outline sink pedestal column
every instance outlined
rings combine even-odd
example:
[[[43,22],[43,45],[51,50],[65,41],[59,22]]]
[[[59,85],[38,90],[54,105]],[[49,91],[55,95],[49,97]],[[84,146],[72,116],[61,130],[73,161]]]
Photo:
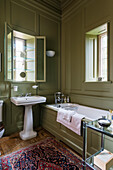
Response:
[[[33,131],[33,118],[32,109],[32,105],[25,105],[25,109],[24,122],[24,127],[23,131],[20,132],[20,136],[22,140],[25,140],[30,139],[37,136],[37,132]]]

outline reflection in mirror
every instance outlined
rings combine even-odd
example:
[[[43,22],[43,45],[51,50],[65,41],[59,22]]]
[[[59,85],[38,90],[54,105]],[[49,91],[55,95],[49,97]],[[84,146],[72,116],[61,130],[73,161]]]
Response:
[[[21,72],[20,75],[20,77],[25,78],[26,77],[26,73],[25,72]]]
[[[45,37],[41,36],[37,37],[33,36],[20,32],[13,30],[9,27],[7,23],[5,25],[5,63],[5,80],[12,81],[31,81],[36,82],[34,81],[40,82],[41,80],[41,82],[45,81],[45,72],[46,60],[45,55],[46,51],[45,42]]]
[[[14,52],[13,61],[13,80],[18,81],[35,81],[35,38],[32,36],[15,31],[14,32],[14,43],[13,54]],[[21,72],[25,73],[27,75],[25,76],[21,77]]]

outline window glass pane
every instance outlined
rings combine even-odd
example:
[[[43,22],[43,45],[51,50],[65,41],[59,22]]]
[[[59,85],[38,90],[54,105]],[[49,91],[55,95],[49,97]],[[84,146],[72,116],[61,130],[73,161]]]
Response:
[[[15,34],[14,41],[14,48],[13,65],[13,80],[16,81],[35,81],[35,37],[29,35],[14,31],[14,36]],[[24,78],[21,73],[25,73],[24,76],[25,74]]]
[[[35,45],[34,47],[35,43],[34,45],[35,41],[34,43],[35,39],[34,38],[30,38],[26,40],[26,80],[29,81],[35,81]]]
[[[26,78],[22,78],[20,75],[21,72],[25,72],[25,40],[19,39],[20,38],[15,38],[15,46],[14,50],[15,48],[14,52],[15,50],[14,55],[14,61],[13,59],[14,62],[13,67],[14,65],[13,70],[13,72],[14,80],[19,81],[24,81],[25,79]]]
[[[109,28],[109,24],[107,23],[104,24],[91,30],[87,32],[86,31],[85,40],[85,63],[85,81],[107,81],[108,79],[108,55],[109,49],[108,51],[109,45]]]
[[[101,74],[100,76],[105,80],[107,80],[107,33],[103,35],[102,34],[100,40],[101,38],[101,44],[100,42],[101,46],[100,49],[101,47],[100,51],[101,50],[100,52],[101,56],[100,54],[101,60],[101,69],[100,67],[101,71],[100,70]]]
[[[86,55],[85,53],[86,57],[86,62],[85,60],[86,64],[86,68],[85,69],[86,73],[85,77],[86,75],[85,80],[88,81],[96,81],[97,71],[97,36],[87,35],[86,38]]]

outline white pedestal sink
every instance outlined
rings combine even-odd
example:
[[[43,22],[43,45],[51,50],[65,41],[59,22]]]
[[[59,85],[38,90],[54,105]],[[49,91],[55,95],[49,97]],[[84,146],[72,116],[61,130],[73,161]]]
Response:
[[[25,111],[24,120],[24,124],[23,131],[20,132],[20,135],[21,139],[25,140],[30,139],[34,137],[36,137],[37,133],[38,132],[33,131],[33,118],[32,109],[32,105],[40,103],[46,102],[46,98],[41,96],[31,96],[29,97],[11,97],[11,102],[18,106],[23,105],[25,106]]]

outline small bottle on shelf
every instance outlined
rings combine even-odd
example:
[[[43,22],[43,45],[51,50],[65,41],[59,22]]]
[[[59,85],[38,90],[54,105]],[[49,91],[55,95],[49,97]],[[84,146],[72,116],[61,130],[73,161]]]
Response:
[[[64,94],[62,94],[61,97],[61,103],[65,102],[64,101]]]
[[[113,127],[113,110],[111,113],[111,123]]]
[[[111,116],[112,110],[109,109],[109,111],[107,115],[107,119],[110,120],[111,120]]]
[[[69,103],[69,96],[67,96],[67,103]]]
[[[109,118],[107,119],[111,120],[111,124],[113,127],[113,112],[110,108],[109,112],[110,114],[109,113]]]
[[[64,103],[66,103],[66,97],[64,97]]]

